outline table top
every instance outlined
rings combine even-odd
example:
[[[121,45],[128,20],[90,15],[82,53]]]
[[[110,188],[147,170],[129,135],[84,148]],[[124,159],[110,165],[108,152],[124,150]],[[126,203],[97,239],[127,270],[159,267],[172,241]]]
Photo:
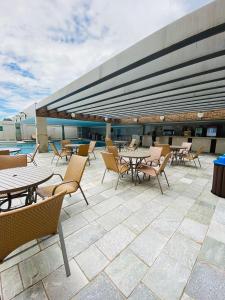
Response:
[[[9,151],[10,153],[17,152],[21,151],[21,148],[9,147],[3,147],[5,148],[0,148],[0,150]]]
[[[11,192],[15,192],[22,189],[26,189],[30,187],[36,186],[50,179],[53,175],[53,171],[50,169],[34,166],[26,166],[28,167],[23,167],[8,169],[0,170],[0,194],[10,193]]]
[[[120,144],[124,144],[128,143],[128,141],[118,140],[114,141],[113,142],[113,143]]]
[[[75,148],[81,146],[79,145],[83,145],[85,144],[80,144],[77,143],[73,144],[66,144],[65,147],[71,148]]]
[[[175,145],[172,145],[170,146],[171,150],[176,150],[187,149],[187,147]]]
[[[129,158],[135,158],[133,159],[137,158],[135,159],[141,158],[139,159],[144,158],[146,158],[151,156],[149,151],[137,150],[135,151],[121,151],[119,154],[119,156]]]

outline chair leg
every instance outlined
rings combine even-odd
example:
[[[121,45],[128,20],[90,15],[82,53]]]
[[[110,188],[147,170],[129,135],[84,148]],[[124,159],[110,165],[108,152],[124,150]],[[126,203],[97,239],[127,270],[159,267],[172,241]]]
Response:
[[[92,152],[93,154],[95,160],[96,158],[94,151]]]
[[[60,158],[59,156],[56,163],[56,167],[57,166]]]
[[[103,183],[104,179],[107,169],[105,169],[102,179],[101,183]]]
[[[169,186],[169,184],[165,171],[163,171],[165,177],[167,182],[168,188]]]
[[[37,166],[37,164],[34,159],[33,162],[34,166]]]
[[[65,244],[63,233],[62,229],[61,222],[59,222],[58,227],[58,231],[60,242],[63,258],[66,272],[66,274],[68,278],[71,274],[68,260]]]
[[[162,195],[163,193],[163,192],[160,181],[158,177],[158,175],[156,176],[157,178],[158,182]]]
[[[115,190],[117,189],[120,177],[120,174],[118,174],[118,177],[116,185]]]
[[[197,157],[199,164],[199,165],[201,169],[201,164],[199,158],[200,157]]]
[[[53,157],[51,161],[51,165],[52,164],[55,157],[55,155],[53,155]]]
[[[80,185],[79,184],[79,188],[85,201],[88,206],[89,204],[85,195]]]
[[[195,160],[193,159],[196,169],[197,167]]]

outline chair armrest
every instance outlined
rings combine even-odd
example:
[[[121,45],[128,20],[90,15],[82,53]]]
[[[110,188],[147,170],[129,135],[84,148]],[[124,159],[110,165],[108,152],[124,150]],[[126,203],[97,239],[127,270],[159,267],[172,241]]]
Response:
[[[56,189],[60,186],[64,185],[65,184],[71,183],[75,183],[79,184],[75,181],[71,180],[72,181],[65,181],[55,186],[52,192],[52,197],[55,193]]]
[[[58,175],[61,179],[63,182],[63,179],[62,175],[58,173],[54,173],[53,175]]]

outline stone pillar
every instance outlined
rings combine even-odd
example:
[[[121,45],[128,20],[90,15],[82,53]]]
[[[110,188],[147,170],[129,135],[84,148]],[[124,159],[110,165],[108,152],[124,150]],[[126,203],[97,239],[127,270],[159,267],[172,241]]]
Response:
[[[36,133],[37,143],[41,144],[40,145],[39,151],[40,153],[44,153],[48,152],[48,142],[47,125],[47,121],[45,117],[36,117]]]
[[[65,128],[63,124],[62,127],[62,140],[65,140]]]
[[[111,138],[111,123],[106,123],[106,138]]]

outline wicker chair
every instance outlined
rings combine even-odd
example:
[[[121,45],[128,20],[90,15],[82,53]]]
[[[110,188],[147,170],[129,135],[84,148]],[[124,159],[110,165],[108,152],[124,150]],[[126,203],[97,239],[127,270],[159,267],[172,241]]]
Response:
[[[73,149],[72,147],[68,147],[65,145],[71,144],[71,141],[67,139],[66,140],[62,140],[61,142],[62,150],[63,151],[67,152],[67,155],[70,157],[73,153]]]
[[[180,145],[183,147],[185,147],[185,149],[180,149],[178,153],[178,157],[180,160],[184,160],[183,159],[187,154],[189,154],[192,146],[192,143],[184,142]]]
[[[145,165],[146,166],[141,165],[137,167],[136,173],[140,184],[140,178],[138,174],[140,172],[141,172],[149,176],[149,178],[152,177],[156,177],[158,181],[159,186],[162,194],[163,194],[163,192],[161,184],[159,179],[159,175],[160,175],[163,173],[166,179],[168,187],[169,187],[169,183],[165,172],[165,168],[170,158],[171,154],[172,153],[168,153],[165,157],[163,161],[162,160],[162,164],[158,167],[149,166]]]
[[[162,151],[161,156],[165,157],[167,154],[171,153],[170,145],[168,144],[160,144],[156,142],[155,141],[154,146],[159,147],[163,148],[162,149]]]
[[[110,146],[113,146],[113,143],[111,139],[105,139],[106,148]]]
[[[150,146],[149,150],[150,156],[151,157],[146,158],[143,163],[144,164],[151,165],[153,164],[157,166],[158,165],[160,165],[160,160],[163,148],[161,147],[156,147]]]
[[[95,160],[96,158],[95,153],[94,152],[96,144],[96,141],[90,141],[89,146],[88,152],[89,156],[91,154],[93,154]]]
[[[54,143],[50,143],[50,146],[53,152],[53,157],[51,161],[51,165],[52,164],[54,159],[57,158],[56,166],[58,163],[59,159],[63,159],[61,158],[66,157],[66,160],[68,155],[68,154],[66,150],[64,149],[61,150],[61,152],[59,152]]]
[[[8,155],[1,155],[0,158],[0,170],[13,168],[22,167],[26,167],[27,165],[27,156],[25,155],[12,156]],[[20,197],[28,196],[27,195],[26,193],[27,191],[23,189],[16,192],[11,193],[7,194],[1,194],[0,197],[0,212],[3,211],[7,211],[11,209],[12,201],[12,199]],[[2,208],[4,204],[8,204],[6,208]]]
[[[64,195],[63,191],[45,200],[35,204],[0,214],[0,244],[5,246],[0,247],[0,264],[27,250],[24,250],[9,257],[6,257],[14,250],[30,241],[58,233],[59,236],[64,263],[67,276],[70,276],[70,270],[66,250],[61,224],[59,220]],[[38,245],[36,244],[31,247]]]
[[[139,144],[138,144],[136,139],[132,139],[130,143],[126,148],[128,150],[136,150],[138,148]]]
[[[105,152],[101,152],[102,157],[104,161],[106,169],[103,175],[102,182],[103,183],[105,175],[107,170],[110,171],[112,171],[118,174],[118,177],[115,189],[117,189],[117,188],[119,181],[119,180],[123,174],[127,173],[130,167],[128,164],[122,164],[119,162],[118,162],[113,153]]]
[[[37,153],[40,146],[40,144],[37,144],[34,150],[33,154],[27,154],[27,157],[28,161],[26,162],[31,163],[33,163],[36,167],[37,165],[37,164],[35,160],[35,157]]]
[[[116,160],[121,164],[127,164],[130,163],[123,158],[119,156],[119,152],[117,147],[115,146],[108,146],[107,149],[108,152],[113,154]]]
[[[194,153],[189,153],[183,156],[183,160],[184,162],[189,161],[187,162],[193,161],[195,165],[196,169],[197,167],[195,160],[197,159],[200,167],[201,169],[201,164],[199,159],[199,155],[203,153],[204,149],[205,148],[201,147]]]
[[[80,185],[80,184],[87,160],[87,157],[84,157],[76,155],[72,155],[67,168],[64,178],[59,174],[53,174],[60,177],[62,181],[61,183],[54,185],[39,187],[36,191],[36,195],[38,195],[42,198],[50,197],[51,196],[55,194],[55,192],[63,191],[71,196],[71,193],[75,193],[79,188],[88,206],[88,202]]]
[[[10,155],[10,151],[8,150],[0,150],[0,155]]]
[[[82,144],[78,147],[77,151],[77,155],[87,157],[87,159],[90,166],[89,151],[89,144]]]

